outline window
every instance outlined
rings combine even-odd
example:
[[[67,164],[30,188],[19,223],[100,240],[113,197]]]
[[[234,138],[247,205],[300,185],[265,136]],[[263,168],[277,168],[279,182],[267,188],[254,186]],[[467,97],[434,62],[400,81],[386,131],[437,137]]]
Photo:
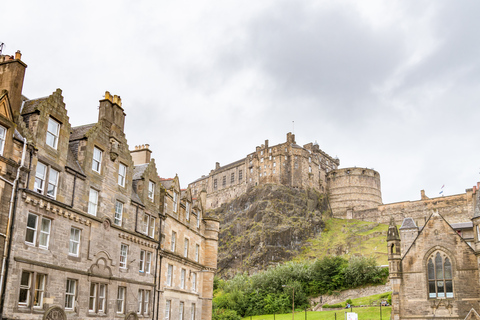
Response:
[[[189,241],[189,239],[185,238],[184,243],[184,257],[188,258]]]
[[[94,215],[95,217],[97,213],[98,199],[98,191],[92,188],[90,188],[89,198],[88,209],[88,213]]]
[[[147,253],[143,250],[142,249],[140,253],[139,270],[140,272],[144,272],[145,268],[145,255]]]
[[[273,167],[276,167],[276,162],[274,162],[273,165]]]
[[[234,183],[235,179],[235,174],[233,173],[231,173],[231,183]]]
[[[38,222],[39,218],[36,214],[29,213],[27,219],[27,224],[25,242],[28,244],[36,246],[37,244],[37,234]],[[38,246],[41,248],[48,249],[49,240],[50,236],[51,224],[51,220],[47,218],[42,217],[41,220],[39,233],[38,240]]]
[[[93,313],[105,313],[106,309],[106,298],[107,286],[106,284],[96,283],[91,283],[90,287],[89,300],[89,311]]]
[[[243,171],[241,170],[239,170],[239,177],[238,178],[239,182],[241,182],[243,178]]]
[[[2,126],[0,126],[0,155],[3,155],[5,141],[6,133],[6,128],[5,128]]]
[[[43,308],[43,299],[45,290],[46,276],[45,274],[37,274],[33,272],[27,271],[23,271],[21,276],[20,283],[20,288],[18,304],[19,306],[28,307],[32,306],[31,302],[33,299],[33,308]]]
[[[285,154],[285,160],[289,159],[288,158],[287,154],[286,156]]]
[[[46,142],[47,145],[57,150],[59,131],[60,127],[60,123],[56,121],[51,118],[49,118],[47,131]]]
[[[68,310],[72,310],[75,308],[75,304],[77,287],[77,280],[69,279],[68,278],[66,283],[65,304],[65,309]]]
[[[120,314],[123,314],[125,310],[125,299],[126,287],[119,286],[118,288],[117,295],[117,299],[116,312]]]
[[[195,303],[192,303],[191,310],[191,315],[190,320],[195,320],[195,315],[196,307]]]
[[[185,269],[181,269],[181,273],[180,286],[181,289],[185,289],[185,279],[186,271]]]
[[[253,173],[253,168],[250,168],[250,173]]]
[[[149,226],[149,220],[150,222],[149,215],[145,213],[144,212],[143,219],[143,226],[144,228],[143,233],[148,234]]]
[[[116,199],[115,209],[114,224],[120,226],[122,225],[123,209],[123,203],[117,200]]]
[[[444,254],[437,251],[437,252],[432,254],[428,261],[427,266],[429,293],[429,298],[453,298],[453,286],[452,265],[448,257]]]
[[[128,245],[122,244],[121,243],[120,258],[120,264],[119,262],[120,268],[127,268],[127,261],[128,249]]]
[[[201,221],[200,213],[198,213],[197,216],[197,228],[200,228],[200,219]]]
[[[309,167],[309,173],[312,173],[312,169],[313,168]]]
[[[148,197],[151,201],[154,201],[155,185],[155,183],[149,180]]]
[[[148,235],[153,238],[154,237],[155,225],[155,218],[152,216],[150,216],[149,231]]]
[[[145,270],[145,272],[148,274],[150,274],[151,266],[151,261],[152,253],[150,252],[146,252]]]
[[[214,190],[218,189],[217,188],[217,179],[214,179]]]
[[[225,187],[226,185],[226,176],[223,176],[222,181],[222,186]]]
[[[177,192],[173,192],[173,212],[175,213],[177,212],[178,200],[178,194]]]
[[[179,309],[179,320],[183,320],[184,308],[184,302],[180,302]]]
[[[262,164],[264,160],[264,158],[261,158],[260,161]]]
[[[295,162],[294,167],[295,165],[295,169],[298,169],[298,162]]]
[[[51,168],[40,162],[38,162],[36,168],[34,187],[35,191],[42,194],[45,192],[45,183],[47,176],[48,171],[48,183],[46,195],[50,197],[55,198],[56,196],[58,181],[59,172]]]
[[[150,291],[142,289],[139,289],[138,294],[138,309],[137,313],[140,314],[147,315],[149,310],[149,307]]]
[[[125,186],[126,173],[127,167],[121,163],[119,163],[118,181],[118,184],[123,187]]]
[[[190,217],[190,209],[191,205],[190,202],[187,201],[185,205],[186,205],[186,220],[189,221]]]
[[[276,172],[276,169],[273,169],[273,174],[277,173]]]
[[[172,231],[171,244],[171,251],[174,252],[175,252],[176,246],[176,232]]]
[[[195,261],[198,262],[199,262],[199,246],[197,243],[195,246]]]
[[[101,167],[102,155],[102,151],[96,147],[94,147],[92,163],[92,170],[98,173],[100,173]]]
[[[78,228],[71,227],[70,237],[69,246],[69,255],[77,256],[79,255],[79,251],[80,239],[81,230],[77,229]]]
[[[261,152],[261,155],[265,154],[264,153],[263,149]]]
[[[167,286],[172,286],[172,280],[173,266],[169,264],[167,270]]]
[[[196,292],[196,285],[197,279],[197,275],[196,273],[192,273],[192,291]]]
[[[272,156],[270,154],[269,159],[270,160],[272,160]]]
[[[310,156],[308,161],[309,161],[310,164],[311,162],[311,158]]]
[[[171,300],[166,300],[165,315],[165,320],[170,320],[170,316],[171,304]]]

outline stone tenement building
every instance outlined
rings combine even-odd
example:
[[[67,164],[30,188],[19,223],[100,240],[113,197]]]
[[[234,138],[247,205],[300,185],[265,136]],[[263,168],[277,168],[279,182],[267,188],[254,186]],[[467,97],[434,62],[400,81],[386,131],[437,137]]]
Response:
[[[26,65],[21,60],[21,55],[18,51],[15,56],[0,55],[0,246],[2,261],[0,279],[0,312],[2,319],[182,319],[211,319],[213,276],[216,269],[218,222],[205,216],[205,196],[199,195],[198,201],[192,198],[190,190],[181,192],[178,176],[169,183],[160,179],[148,145],[129,150],[124,131],[125,114],[120,97],[105,93],[105,98],[100,101],[98,122],[78,127],[71,127],[60,88],[48,97],[30,100],[21,95]]]
[[[257,146],[255,152],[250,153],[244,158],[222,167],[217,161],[215,168],[208,176],[204,176],[189,184],[194,196],[202,190],[207,190],[206,205],[207,209],[214,208],[239,196],[254,186],[270,183],[279,184],[296,188],[313,188],[323,193],[327,189],[326,178],[328,172],[336,169],[340,163],[339,159],[332,157],[320,149],[317,143],[309,143],[301,147],[296,143],[294,134],[288,133],[286,142],[269,147],[268,139],[261,146]]]
[[[480,193],[478,189],[473,188],[474,200],[473,208],[475,208],[470,221],[459,223],[449,223],[437,210],[433,210],[423,227],[418,227],[414,220],[410,218],[405,218],[399,231],[392,216],[387,237],[390,280],[392,287],[392,310],[391,319],[397,320],[404,319],[480,319],[480,289],[478,285],[478,281],[480,274],[480,212],[479,208],[480,200]]]

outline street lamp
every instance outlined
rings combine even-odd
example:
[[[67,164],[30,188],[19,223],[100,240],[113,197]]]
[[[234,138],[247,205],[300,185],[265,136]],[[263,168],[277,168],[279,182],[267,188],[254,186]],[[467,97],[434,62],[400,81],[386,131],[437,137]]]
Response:
[[[293,286],[283,285],[281,286],[284,287],[288,287],[292,288],[292,320],[294,320],[294,288]]]

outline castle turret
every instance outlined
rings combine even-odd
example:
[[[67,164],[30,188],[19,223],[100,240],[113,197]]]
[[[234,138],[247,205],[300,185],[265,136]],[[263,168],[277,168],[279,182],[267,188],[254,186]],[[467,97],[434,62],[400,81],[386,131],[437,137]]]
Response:
[[[389,270],[389,277],[392,288],[392,310],[391,319],[395,320],[399,320],[400,308],[400,298],[399,296],[402,279],[401,254],[401,242],[398,230],[395,224],[394,218],[392,216],[390,223],[387,235],[388,254]]]

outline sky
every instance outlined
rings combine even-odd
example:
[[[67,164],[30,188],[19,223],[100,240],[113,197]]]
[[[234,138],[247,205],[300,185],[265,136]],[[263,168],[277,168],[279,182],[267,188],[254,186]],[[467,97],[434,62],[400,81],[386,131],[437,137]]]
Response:
[[[381,174],[383,203],[419,200],[421,188],[431,197],[439,196],[442,186],[445,195],[462,193],[480,181],[480,164],[478,160],[478,121],[480,117],[480,2],[432,0],[370,1],[271,0],[251,1],[212,0],[138,1],[27,1],[17,0],[2,3],[0,14],[0,41],[5,44],[3,54],[12,54],[19,49],[27,68],[23,93],[30,99],[47,96],[61,87],[72,126],[97,122],[97,108],[106,91],[121,96],[126,115],[125,129],[130,149],[136,145],[150,144],[160,177],[179,176],[182,187],[214,169],[216,161],[224,165],[245,157],[268,138],[270,145],[285,142],[287,132],[294,132],[299,145],[317,141],[321,149],[332,156],[340,158],[340,167],[372,167]]]

